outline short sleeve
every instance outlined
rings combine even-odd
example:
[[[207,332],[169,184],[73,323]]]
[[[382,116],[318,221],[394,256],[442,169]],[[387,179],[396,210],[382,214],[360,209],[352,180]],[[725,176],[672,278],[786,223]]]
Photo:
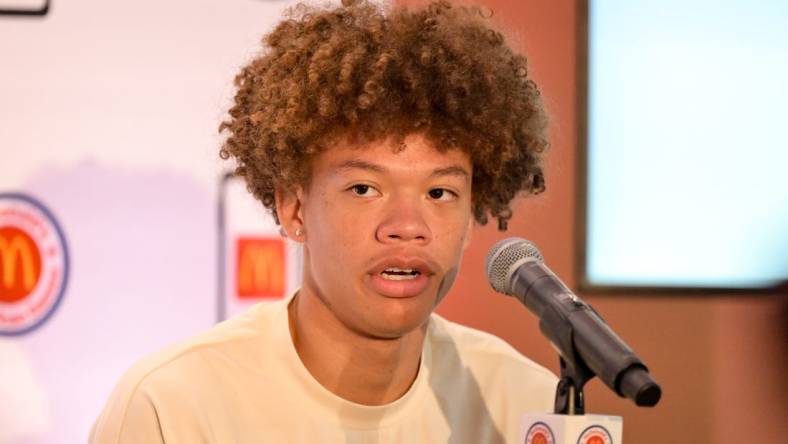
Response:
[[[130,396],[123,396],[120,389],[113,394],[105,408],[94,424],[89,437],[89,444],[164,443],[161,426],[155,406],[149,396],[142,390],[137,389],[132,392]]]

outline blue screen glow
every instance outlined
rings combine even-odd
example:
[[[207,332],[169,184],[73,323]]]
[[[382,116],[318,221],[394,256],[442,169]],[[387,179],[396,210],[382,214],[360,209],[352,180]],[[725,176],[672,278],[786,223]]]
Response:
[[[788,279],[788,1],[701,0],[677,1],[602,0],[589,2],[588,179],[586,245],[586,278],[591,285],[628,286],[745,288],[769,286]]]

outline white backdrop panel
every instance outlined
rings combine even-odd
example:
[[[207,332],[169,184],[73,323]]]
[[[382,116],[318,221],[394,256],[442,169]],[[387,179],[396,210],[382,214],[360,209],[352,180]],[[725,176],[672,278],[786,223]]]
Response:
[[[103,1],[95,0],[54,1],[47,17],[0,17],[0,192],[17,191],[35,196],[48,206],[62,226],[71,251],[69,286],[57,311],[43,326],[25,335],[0,338],[0,443],[84,442],[91,425],[122,373],[136,358],[211,326],[216,318],[217,275],[216,200],[220,178],[227,167],[217,157],[221,138],[216,131],[231,101],[233,74],[258,51],[260,38],[282,15],[282,10],[293,2],[238,0]]]

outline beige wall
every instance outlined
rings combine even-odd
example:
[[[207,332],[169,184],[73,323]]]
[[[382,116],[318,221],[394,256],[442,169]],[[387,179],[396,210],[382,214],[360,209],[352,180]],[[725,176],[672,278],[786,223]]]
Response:
[[[654,409],[635,408],[631,402],[617,397],[598,380],[590,381],[586,391],[589,412],[624,415],[624,442],[637,444],[666,443],[777,443],[788,434],[788,406],[783,389],[788,376],[788,298],[775,296],[582,295],[640,355],[664,389],[661,403]],[[576,225],[578,198],[575,191],[577,147],[576,2],[571,0],[476,0],[494,10],[494,17],[516,48],[526,51],[530,71],[543,91],[550,112],[552,145],[547,166],[548,191],[544,195],[518,202],[509,232],[500,235],[491,225],[476,230],[474,242],[464,258],[463,273],[451,296],[442,303],[438,311],[451,319],[495,333],[532,358],[557,372],[557,355],[538,331],[537,320],[514,300],[491,292],[482,269],[488,247],[504,236],[526,237],[539,245],[551,268],[575,289]],[[399,4],[422,4],[420,0],[401,0]]]

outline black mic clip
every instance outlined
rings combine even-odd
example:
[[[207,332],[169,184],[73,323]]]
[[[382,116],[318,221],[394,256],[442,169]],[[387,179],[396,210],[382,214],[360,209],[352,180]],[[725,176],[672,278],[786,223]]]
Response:
[[[560,379],[556,391],[554,414],[581,415],[585,413],[583,386],[595,376],[602,376],[603,381],[621,396],[626,396],[634,400],[638,406],[654,406],[659,399],[661,390],[648,375],[648,369],[626,345],[621,343],[618,348],[610,353],[615,359],[588,356],[584,358],[579,352],[578,341],[593,341],[595,333],[600,331],[599,327],[607,325],[595,310],[569,291],[557,294],[557,303],[545,307],[540,321],[540,329],[558,350],[560,357]],[[587,364],[587,359],[595,359],[599,363],[607,361],[612,362],[608,366],[597,364],[605,375],[597,375]],[[553,281],[544,280],[545,285],[556,285]],[[586,346],[586,351],[593,348]],[[613,381],[612,385],[606,381]]]
[[[580,309],[593,310],[589,306],[569,293],[563,293],[572,303],[546,307],[540,322],[540,329],[548,338],[559,352],[560,372],[560,378],[556,390],[554,409],[554,414],[575,415],[583,415],[585,411],[583,388],[587,382],[593,378],[595,374],[578,354],[574,345],[574,328],[554,328],[550,326],[558,325],[565,326],[571,324],[567,318],[568,313],[564,310]]]
[[[540,322],[540,328],[543,332],[547,331],[558,332],[549,338],[559,351],[560,371],[560,378],[556,390],[554,406],[554,414],[581,415],[585,413],[583,386],[596,375],[587,367],[580,356],[578,356],[573,344],[573,329],[552,329],[544,328],[543,323],[548,325],[556,321],[562,316],[559,312],[551,307],[546,310],[545,315]],[[566,320],[558,321],[566,326]]]

